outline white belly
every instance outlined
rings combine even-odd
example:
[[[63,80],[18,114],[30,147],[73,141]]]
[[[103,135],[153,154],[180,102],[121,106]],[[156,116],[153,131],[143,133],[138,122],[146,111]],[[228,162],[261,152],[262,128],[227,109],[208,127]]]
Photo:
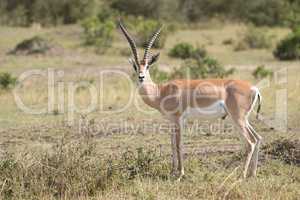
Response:
[[[224,101],[220,100],[207,107],[199,108],[190,108],[190,107],[185,110],[181,117],[183,119],[185,119],[189,117],[196,117],[205,118],[205,119],[222,117],[226,115],[226,112],[225,105]]]

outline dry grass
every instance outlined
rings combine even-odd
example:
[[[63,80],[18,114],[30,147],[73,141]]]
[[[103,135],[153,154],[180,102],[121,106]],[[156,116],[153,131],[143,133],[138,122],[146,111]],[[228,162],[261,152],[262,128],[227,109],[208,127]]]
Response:
[[[216,154],[206,153],[204,157],[196,154],[188,156],[185,162],[187,176],[181,182],[177,182],[175,177],[170,176],[169,157],[156,149],[147,150],[142,147],[134,150],[125,150],[121,153],[109,156],[100,154],[92,138],[86,136],[72,139],[72,134],[63,136],[57,144],[47,149],[39,147],[24,150],[20,152],[16,151],[12,154],[4,152],[1,157],[0,170],[1,195],[3,199],[89,199],[93,197],[100,199],[154,199],[158,198],[165,199],[254,199],[296,199],[299,194],[299,167],[285,164],[277,160],[265,160],[261,162],[258,178],[245,180],[240,179],[241,170],[237,168],[242,159],[241,153],[232,153],[220,152]]]

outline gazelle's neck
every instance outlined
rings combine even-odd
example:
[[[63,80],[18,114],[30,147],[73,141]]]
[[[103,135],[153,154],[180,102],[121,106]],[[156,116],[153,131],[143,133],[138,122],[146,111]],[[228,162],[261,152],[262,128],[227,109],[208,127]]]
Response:
[[[159,89],[158,85],[152,81],[149,71],[147,71],[145,75],[145,78],[143,82],[139,83],[139,93],[145,103],[150,106],[156,108],[158,105],[159,107],[159,95],[160,97]]]

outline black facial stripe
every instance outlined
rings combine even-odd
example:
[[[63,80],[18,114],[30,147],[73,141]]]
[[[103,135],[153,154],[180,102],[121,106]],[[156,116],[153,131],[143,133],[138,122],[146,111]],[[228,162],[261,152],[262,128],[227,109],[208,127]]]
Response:
[[[137,68],[136,64],[133,64],[134,69],[137,73]]]
[[[130,63],[133,67],[136,72],[138,72],[138,66],[135,61],[136,60],[134,60],[130,58],[129,61]]]

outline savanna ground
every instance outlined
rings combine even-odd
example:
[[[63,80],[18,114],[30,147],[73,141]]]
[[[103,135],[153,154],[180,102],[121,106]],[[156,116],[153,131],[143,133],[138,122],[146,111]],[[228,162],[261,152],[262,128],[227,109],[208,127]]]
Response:
[[[26,114],[17,107],[11,90],[0,90],[0,127],[1,173],[0,194],[3,199],[155,199],[300,199],[300,167],[261,153],[257,178],[240,181],[239,176],[243,168],[236,168],[244,162],[241,142],[229,119],[214,121],[191,120],[183,136],[185,157],[186,177],[179,183],[170,174],[171,151],[168,124],[158,112],[142,113],[132,104],[123,112],[113,112],[125,106],[129,98],[130,82],[116,74],[111,74],[101,77],[100,72],[105,69],[118,69],[130,75],[133,71],[127,60],[128,45],[116,30],[117,39],[112,48],[104,55],[97,55],[93,48],[83,47],[81,36],[82,31],[78,25],[52,28],[18,28],[0,27],[0,72],[10,72],[17,77],[24,72],[34,69],[64,71],[64,76],[55,75],[55,106],[46,114],[38,115]],[[262,86],[261,91],[263,98],[261,120],[257,120],[252,116],[252,123],[263,139],[263,146],[279,139],[299,140],[299,121],[300,117],[299,94],[300,62],[279,62],[272,56],[272,49],[256,50],[234,51],[234,45],[225,45],[222,41],[232,38],[236,43],[246,29],[246,25],[212,22],[217,25],[201,24],[193,29],[180,30],[170,36],[165,47],[161,51],[162,55],[159,61],[159,68],[166,71],[181,65],[182,60],[168,58],[168,51],[176,42],[185,41],[200,46],[205,46],[209,55],[217,59],[226,67],[234,66],[237,71],[230,78],[245,79]],[[68,82],[87,81],[92,84],[102,84],[103,88],[97,96],[103,95],[100,106],[96,111],[84,116],[75,115],[73,124],[68,123]],[[47,108],[48,96],[47,92],[48,84],[47,77],[34,76],[24,81],[18,92],[25,104],[35,109]],[[60,46],[59,52],[49,55],[11,55],[7,54],[18,42],[36,35],[44,36]],[[276,109],[285,101],[276,99],[277,92],[287,90],[287,130],[277,129],[276,125],[284,120],[284,114],[276,116]],[[264,65],[279,76],[264,80],[268,86],[253,78],[252,73],[258,65]],[[89,104],[91,99],[88,90],[83,87],[75,91],[76,106],[83,108]],[[267,28],[267,32],[272,36],[273,45],[290,32],[286,29],[278,28]],[[63,109],[58,107],[58,82],[64,83],[64,114],[60,113]],[[147,111],[151,111],[140,100],[139,105]],[[287,81],[278,81],[287,72]]]

